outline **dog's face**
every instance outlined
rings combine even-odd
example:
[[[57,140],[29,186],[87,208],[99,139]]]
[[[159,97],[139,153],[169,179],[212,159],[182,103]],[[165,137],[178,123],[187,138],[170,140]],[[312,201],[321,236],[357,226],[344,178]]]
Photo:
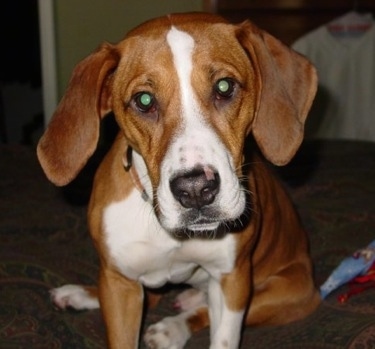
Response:
[[[142,156],[147,166],[154,193],[156,211],[163,226],[169,231],[188,230],[192,231],[215,230],[221,222],[231,221],[239,217],[245,208],[245,196],[240,184],[243,142],[252,121],[257,103],[256,99],[257,79],[246,53],[234,35],[234,28],[222,23],[209,24],[200,21],[193,29],[183,25],[176,27],[167,20],[157,25],[159,33],[155,36],[153,30],[142,32],[141,38],[145,44],[139,45],[140,36],[132,33],[121,49],[124,53],[113,82],[113,89],[121,93],[112,101],[118,123],[132,145]],[[126,52],[133,52],[135,60],[128,61]]]
[[[277,164],[286,163],[294,154],[302,139],[304,121],[315,92],[316,79],[314,70],[306,60],[248,22],[238,26],[227,24],[220,17],[200,14],[183,15],[173,15],[148,22],[130,32],[126,38],[116,46],[105,44],[80,64],[76,69],[67,92],[38,148],[39,158],[49,178],[57,184],[65,184],[72,179],[90,156],[96,145],[100,117],[113,110],[122,133],[128,142],[142,157],[147,170],[156,213],[163,227],[170,231],[188,230],[195,232],[216,230],[221,223],[236,220],[245,210],[245,194],[241,184],[244,140],[251,131],[265,157]],[[74,149],[76,158],[70,153]]]

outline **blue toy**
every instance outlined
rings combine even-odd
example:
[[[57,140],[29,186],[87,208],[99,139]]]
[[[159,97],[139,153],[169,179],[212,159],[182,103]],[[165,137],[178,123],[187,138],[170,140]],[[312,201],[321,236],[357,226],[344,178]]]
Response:
[[[320,288],[320,293],[323,300],[330,293],[342,285],[351,281],[358,279],[357,282],[365,282],[372,281],[371,287],[375,287],[375,239],[365,248],[357,251],[351,256],[344,259],[323,284]],[[342,303],[351,295],[359,292],[365,288],[361,287],[338,298]],[[358,278],[362,276],[367,276],[363,278]]]

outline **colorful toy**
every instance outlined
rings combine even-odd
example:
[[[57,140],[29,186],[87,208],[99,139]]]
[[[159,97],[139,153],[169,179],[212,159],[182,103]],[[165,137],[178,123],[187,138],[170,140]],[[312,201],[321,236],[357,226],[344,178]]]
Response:
[[[357,251],[351,256],[344,259],[323,284],[320,288],[321,297],[324,299],[333,291],[345,283],[349,283],[349,289],[346,293],[342,294],[338,297],[339,302],[344,303],[348,298],[369,288],[375,287],[375,239],[365,248]]]

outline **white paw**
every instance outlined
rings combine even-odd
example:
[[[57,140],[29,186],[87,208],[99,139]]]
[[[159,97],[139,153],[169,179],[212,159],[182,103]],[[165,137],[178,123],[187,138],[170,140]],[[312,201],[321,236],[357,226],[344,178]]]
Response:
[[[165,318],[161,321],[149,327],[146,332],[144,338],[146,345],[151,349],[182,349],[190,336],[190,332],[186,324],[185,319],[181,316],[176,316],[174,317],[169,317]]]
[[[64,285],[64,286],[50,290],[50,294],[52,302],[59,308],[64,310],[69,307],[78,310],[90,309],[94,309],[99,308],[99,302],[97,298],[89,293],[84,287],[76,285]]]
[[[176,309],[180,311],[188,311],[199,307],[207,304],[206,298],[206,294],[202,291],[192,288],[184,291],[179,294],[176,298],[174,303],[173,304],[174,309]]]

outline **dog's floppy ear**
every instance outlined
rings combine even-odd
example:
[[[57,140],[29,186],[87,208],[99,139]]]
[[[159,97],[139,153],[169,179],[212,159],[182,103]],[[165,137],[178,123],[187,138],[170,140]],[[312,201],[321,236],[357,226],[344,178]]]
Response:
[[[303,139],[304,123],[314,98],[317,86],[317,77],[315,69],[306,58],[295,52],[267,33],[261,30],[247,20],[238,27],[237,35],[238,39],[247,52],[260,79],[260,90],[257,103],[257,109],[252,128],[253,135],[264,156],[275,165],[284,165],[293,157]]]
[[[115,48],[109,44],[105,43],[89,56],[78,64],[74,70],[68,87],[37,147],[37,155],[43,169],[50,181],[57,185],[64,185],[73,180],[95,150],[99,136],[100,119],[111,110],[111,98],[109,88],[112,74],[118,63],[119,57]]]

